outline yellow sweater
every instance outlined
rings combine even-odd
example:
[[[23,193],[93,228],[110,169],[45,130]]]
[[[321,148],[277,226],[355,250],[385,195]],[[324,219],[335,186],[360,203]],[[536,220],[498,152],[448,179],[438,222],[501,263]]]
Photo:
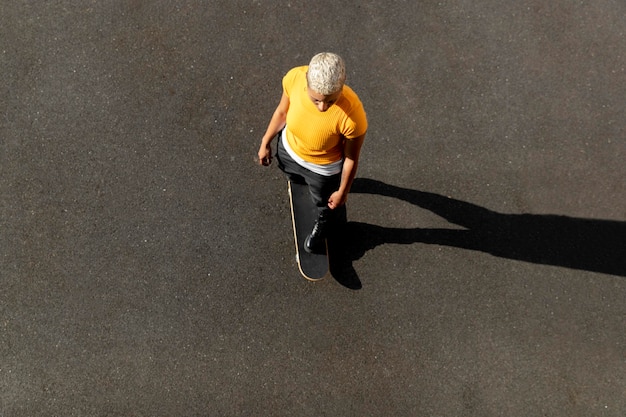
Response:
[[[287,118],[286,138],[293,151],[306,161],[323,165],[338,161],[343,158],[343,139],[353,139],[365,134],[367,129],[367,120],[363,106],[355,92],[349,87],[344,85],[342,93],[338,101],[331,106],[324,112],[319,111],[309,97],[307,89],[306,73],[308,66],[295,67],[287,73],[283,79],[283,88],[290,101]]]

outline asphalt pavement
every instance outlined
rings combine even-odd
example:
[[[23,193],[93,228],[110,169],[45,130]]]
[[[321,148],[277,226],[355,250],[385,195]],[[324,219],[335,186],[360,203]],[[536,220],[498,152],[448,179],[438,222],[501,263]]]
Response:
[[[574,1],[367,1],[351,3],[327,1],[14,1],[0,1],[0,416],[485,416],[624,417],[626,409],[626,6],[622,0]],[[296,266],[286,181],[277,166],[261,167],[254,161],[261,137],[280,97],[282,74],[322,51],[338,52],[346,60],[349,85],[360,95],[368,115],[369,129],[348,207],[348,225],[333,249],[333,277],[312,284],[301,277]]]

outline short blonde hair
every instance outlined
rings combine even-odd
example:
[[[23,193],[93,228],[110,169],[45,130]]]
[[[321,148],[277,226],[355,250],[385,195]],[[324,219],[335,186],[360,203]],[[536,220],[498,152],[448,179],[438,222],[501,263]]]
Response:
[[[307,74],[308,87],[320,94],[327,95],[334,94],[342,89],[346,79],[346,74],[344,61],[339,55],[328,52],[324,52],[316,55],[310,61]]]

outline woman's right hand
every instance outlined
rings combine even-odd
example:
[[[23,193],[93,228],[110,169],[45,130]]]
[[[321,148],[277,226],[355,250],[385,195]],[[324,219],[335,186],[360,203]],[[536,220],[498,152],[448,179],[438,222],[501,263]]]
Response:
[[[270,121],[269,125],[261,143],[258,154],[259,165],[268,166],[272,163],[271,147],[271,143],[275,136],[285,127],[286,121],[286,117],[290,102],[288,97],[285,92],[282,92],[281,100],[274,113]]]
[[[261,145],[261,146],[258,153],[259,163],[259,164],[264,166],[268,166],[271,164],[272,160],[271,152],[271,148],[270,144],[266,144],[268,145]]]

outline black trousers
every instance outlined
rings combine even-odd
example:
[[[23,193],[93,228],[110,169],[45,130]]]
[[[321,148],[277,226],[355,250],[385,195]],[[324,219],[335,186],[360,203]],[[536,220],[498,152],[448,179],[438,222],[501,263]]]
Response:
[[[279,167],[286,175],[291,182],[302,184],[307,184],[313,201],[318,209],[318,219],[331,222],[331,223],[346,217],[345,210],[345,206],[333,210],[328,207],[328,201],[331,194],[339,189],[341,181],[341,173],[330,176],[321,175],[311,171],[303,167],[293,160],[284,148],[282,141],[282,132],[277,135],[277,148],[276,157]]]

